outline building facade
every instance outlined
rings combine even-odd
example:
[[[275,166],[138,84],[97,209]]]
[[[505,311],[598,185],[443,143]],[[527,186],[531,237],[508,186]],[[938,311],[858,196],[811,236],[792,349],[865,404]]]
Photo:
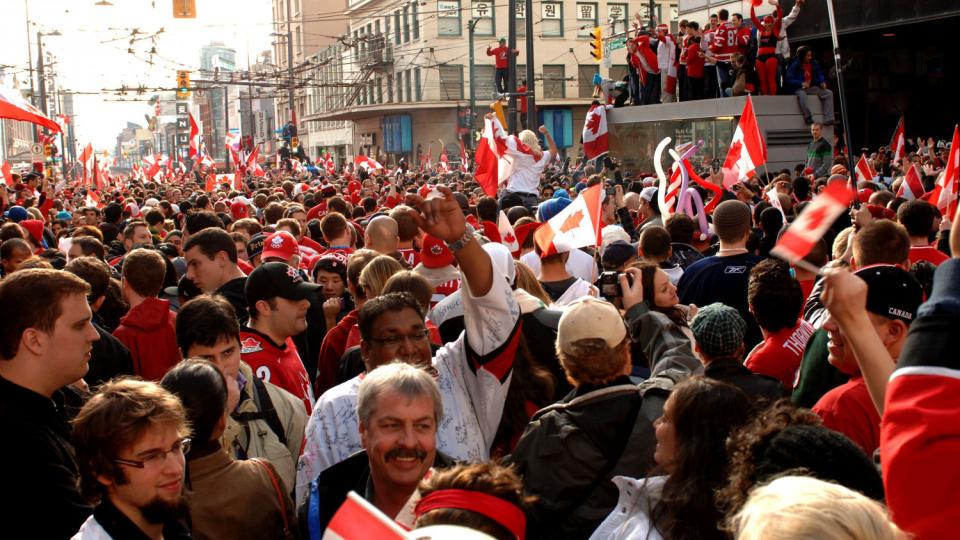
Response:
[[[311,139],[311,150],[334,146],[337,155],[349,157],[362,152],[393,163],[403,156],[415,164],[428,155],[436,162],[442,145],[452,161],[459,153],[459,140],[470,146],[478,137],[483,115],[496,98],[494,57],[486,55],[488,48],[496,48],[499,38],[507,36],[509,15],[506,0],[435,0],[424,2],[405,0],[350,0],[345,13],[350,20],[348,38],[318,53],[309,80],[316,97],[307,101],[305,120],[323,127],[323,135]],[[596,63],[590,55],[590,31],[600,25],[605,36],[622,34],[637,12],[647,21],[651,2],[634,0],[600,1],[557,0],[533,3],[534,79],[529,86],[535,93],[538,123],[547,125],[563,152],[574,157],[580,150],[580,131],[594,91],[593,74],[620,80],[627,74],[625,49],[613,49],[608,62]],[[517,82],[524,80],[526,71],[525,12],[523,0],[519,0],[515,15],[517,32]],[[676,2],[661,2],[654,4],[656,16],[676,19]],[[470,21],[475,21],[473,36],[473,67],[470,63]],[[471,112],[471,88],[474,106]]]

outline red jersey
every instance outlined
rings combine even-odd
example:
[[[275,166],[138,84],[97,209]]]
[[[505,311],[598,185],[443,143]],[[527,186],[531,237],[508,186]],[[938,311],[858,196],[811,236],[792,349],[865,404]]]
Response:
[[[718,62],[725,62],[729,63],[735,53],[742,52],[741,48],[746,46],[747,41],[741,42],[743,38],[740,32],[731,22],[728,21],[723,23],[715,30],[713,42],[710,44],[710,48]],[[747,40],[749,40],[749,33],[747,33]]]
[[[871,398],[862,374],[857,374],[848,382],[829,391],[811,408],[822,420],[825,427],[845,435],[863,449],[869,457],[879,447],[881,418]]]
[[[311,385],[307,374],[292,338],[288,338],[283,345],[276,345],[269,337],[251,328],[243,327],[240,332],[241,348],[241,359],[248,364],[259,378],[283,389],[303,400],[308,417],[312,411],[313,395]]]
[[[636,59],[634,65],[641,71],[652,74],[659,73],[657,53],[651,46],[651,37],[646,34],[642,34],[633,39],[637,45],[637,51],[634,55]]]
[[[923,246],[921,247],[911,247],[908,255],[911,265],[921,261],[927,261],[937,266],[946,261],[950,258],[942,252],[931,246]]]
[[[703,78],[704,74],[705,58],[700,55],[701,51],[699,42],[689,42],[685,49],[685,54],[687,69],[687,76],[691,78]]]
[[[525,95],[518,97],[519,107],[521,113],[527,113],[527,99]],[[519,94],[525,94],[528,90],[527,85],[520,85],[516,91]]]
[[[813,327],[803,319],[799,319],[797,325],[791,328],[786,328],[770,334],[750,352],[744,363],[746,367],[755,373],[769,376],[778,379],[786,390],[792,391],[807,342],[814,331]]]
[[[495,56],[495,65],[496,69],[508,69],[508,60],[509,48],[505,46],[494,48],[492,50],[489,46],[486,51],[487,56]]]
[[[421,263],[421,258],[420,251],[416,249],[410,248],[402,248],[398,250],[400,254],[403,259],[411,268],[414,268]]]

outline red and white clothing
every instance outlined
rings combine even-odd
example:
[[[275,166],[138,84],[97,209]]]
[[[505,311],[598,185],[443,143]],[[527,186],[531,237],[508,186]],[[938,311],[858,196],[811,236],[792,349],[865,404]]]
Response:
[[[275,343],[267,336],[251,328],[242,327],[240,332],[241,348],[241,360],[249,365],[257,377],[283,389],[303,400],[307,414],[311,413],[314,400],[312,389],[308,376],[292,338],[288,338],[284,343],[279,345]]]
[[[730,62],[734,54],[743,52],[746,47],[749,40],[749,32],[744,36],[731,22],[727,21],[720,24],[715,32],[713,41],[710,45],[710,49],[714,53],[717,62]]]
[[[642,34],[634,38],[634,41],[637,45],[637,51],[633,56],[635,59],[634,66],[643,74],[653,74],[659,72],[658,56],[652,45],[656,45],[656,40],[651,40],[651,36],[646,34]]]
[[[471,296],[468,284],[462,288],[465,330],[456,341],[446,344],[437,351],[432,360],[442,397],[443,413],[437,432],[437,449],[459,461],[477,463],[489,459],[490,448],[499,425],[512,373],[512,365],[520,339],[519,309],[507,282],[494,265],[494,275],[489,293],[481,297]],[[304,449],[298,465],[295,502],[300,503],[308,492],[309,484],[322,471],[362,449],[356,410],[357,392],[362,375],[332,388],[320,396],[306,429]]]
[[[421,257],[419,249],[409,248],[402,248],[398,250],[400,254],[402,259],[408,264],[410,268],[416,267],[421,261]]]
[[[921,261],[927,261],[937,266],[950,259],[947,255],[935,248],[930,246],[915,246],[910,248],[909,255],[908,255],[911,265]]]
[[[700,55],[701,49],[701,44],[696,42],[691,42],[685,47],[686,55],[687,75],[689,78],[702,79],[704,76],[704,69],[706,61],[706,58]]]
[[[749,353],[744,363],[746,367],[755,373],[769,376],[778,379],[786,390],[792,391],[807,342],[813,333],[815,328],[803,319],[798,319],[798,325],[771,333]]]
[[[510,49],[506,46],[501,46],[496,48],[487,47],[486,54],[489,56],[495,56],[495,69],[508,69],[508,56]]]
[[[822,420],[825,427],[845,435],[862,448],[869,457],[879,446],[881,417],[872,401],[863,376],[858,373],[847,382],[829,391],[811,408]]]

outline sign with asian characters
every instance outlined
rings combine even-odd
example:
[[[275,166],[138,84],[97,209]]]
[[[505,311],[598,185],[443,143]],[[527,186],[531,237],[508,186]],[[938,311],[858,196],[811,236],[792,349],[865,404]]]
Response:
[[[493,18],[493,2],[482,1],[478,1],[472,3],[472,12],[473,18]]]
[[[547,19],[561,19],[562,3],[545,2],[541,4],[542,18]]]

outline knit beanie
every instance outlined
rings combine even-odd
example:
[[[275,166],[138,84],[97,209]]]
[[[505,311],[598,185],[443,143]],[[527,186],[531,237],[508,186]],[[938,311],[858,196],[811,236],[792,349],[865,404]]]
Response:
[[[876,468],[860,447],[845,436],[822,426],[799,424],[794,424],[771,436],[754,450],[755,480],[758,485],[791,470],[801,470],[806,474],[825,481],[832,481],[861,493],[875,500],[883,500],[884,495],[881,477]]]
[[[721,238],[731,236],[735,233],[737,234],[746,233],[750,228],[752,221],[752,217],[750,207],[744,202],[737,200],[727,200],[720,203],[714,211],[713,216],[714,229],[717,235]]]
[[[543,222],[547,222],[571,203],[571,199],[559,198],[554,198],[543,202],[539,206],[538,212],[540,221]]]

